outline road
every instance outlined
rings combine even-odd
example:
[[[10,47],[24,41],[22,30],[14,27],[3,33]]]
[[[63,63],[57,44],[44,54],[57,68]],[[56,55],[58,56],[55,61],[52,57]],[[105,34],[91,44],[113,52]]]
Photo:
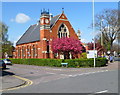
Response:
[[[44,67],[35,66],[23,65],[19,65],[15,64],[14,66],[10,67],[11,68],[5,71],[13,73],[17,76],[19,76],[30,80],[34,83],[32,85],[17,89],[5,91],[2,92],[5,93],[90,93],[118,93],[118,62],[114,62],[116,63],[110,63],[109,66],[100,68],[62,68]]]
[[[114,60],[116,61],[120,61],[120,57],[115,57]]]

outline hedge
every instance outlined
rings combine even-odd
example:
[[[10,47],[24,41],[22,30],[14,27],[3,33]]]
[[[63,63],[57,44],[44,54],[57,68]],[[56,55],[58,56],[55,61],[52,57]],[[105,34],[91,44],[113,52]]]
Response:
[[[94,65],[94,59],[64,59],[66,60],[60,59],[11,59],[12,63],[15,64],[22,64],[31,65],[44,66],[59,67],[61,67],[61,63],[68,63],[68,67],[76,67],[74,68],[79,67],[93,67]],[[99,67],[106,66],[107,62],[107,59],[103,58],[96,58],[96,67]]]

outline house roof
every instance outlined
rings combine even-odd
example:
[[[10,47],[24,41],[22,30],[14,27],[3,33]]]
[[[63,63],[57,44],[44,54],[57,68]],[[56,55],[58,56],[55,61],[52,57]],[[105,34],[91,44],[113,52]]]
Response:
[[[31,42],[39,41],[40,39],[40,24],[34,24],[36,25],[31,25],[27,30],[17,42],[16,45],[23,44]],[[51,29],[53,25],[54,27],[54,25],[58,19],[60,15],[56,15],[58,16],[53,17],[50,22],[50,27]]]

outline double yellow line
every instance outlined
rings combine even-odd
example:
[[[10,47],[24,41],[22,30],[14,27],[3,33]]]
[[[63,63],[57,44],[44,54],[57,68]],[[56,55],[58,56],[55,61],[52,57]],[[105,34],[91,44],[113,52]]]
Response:
[[[34,83],[30,80],[25,78],[23,78],[19,76],[13,75],[13,77],[20,79],[24,81],[25,81],[25,83],[17,86],[4,89],[0,90],[0,92],[4,91],[13,90],[26,87],[27,86],[29,86],[33,84]]]

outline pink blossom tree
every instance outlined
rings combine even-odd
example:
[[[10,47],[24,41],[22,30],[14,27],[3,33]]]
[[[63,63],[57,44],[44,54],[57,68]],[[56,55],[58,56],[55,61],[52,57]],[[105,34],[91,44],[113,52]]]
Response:
[[[54,53],[64,54],[65,59],[69,59],[69,53],[73,54],[71,55],[77,54],[81,54],[83,49],[83,47],[80,41],[72,38],[56,38],[58,39],[54,39],[52,43],[52,48]]]

